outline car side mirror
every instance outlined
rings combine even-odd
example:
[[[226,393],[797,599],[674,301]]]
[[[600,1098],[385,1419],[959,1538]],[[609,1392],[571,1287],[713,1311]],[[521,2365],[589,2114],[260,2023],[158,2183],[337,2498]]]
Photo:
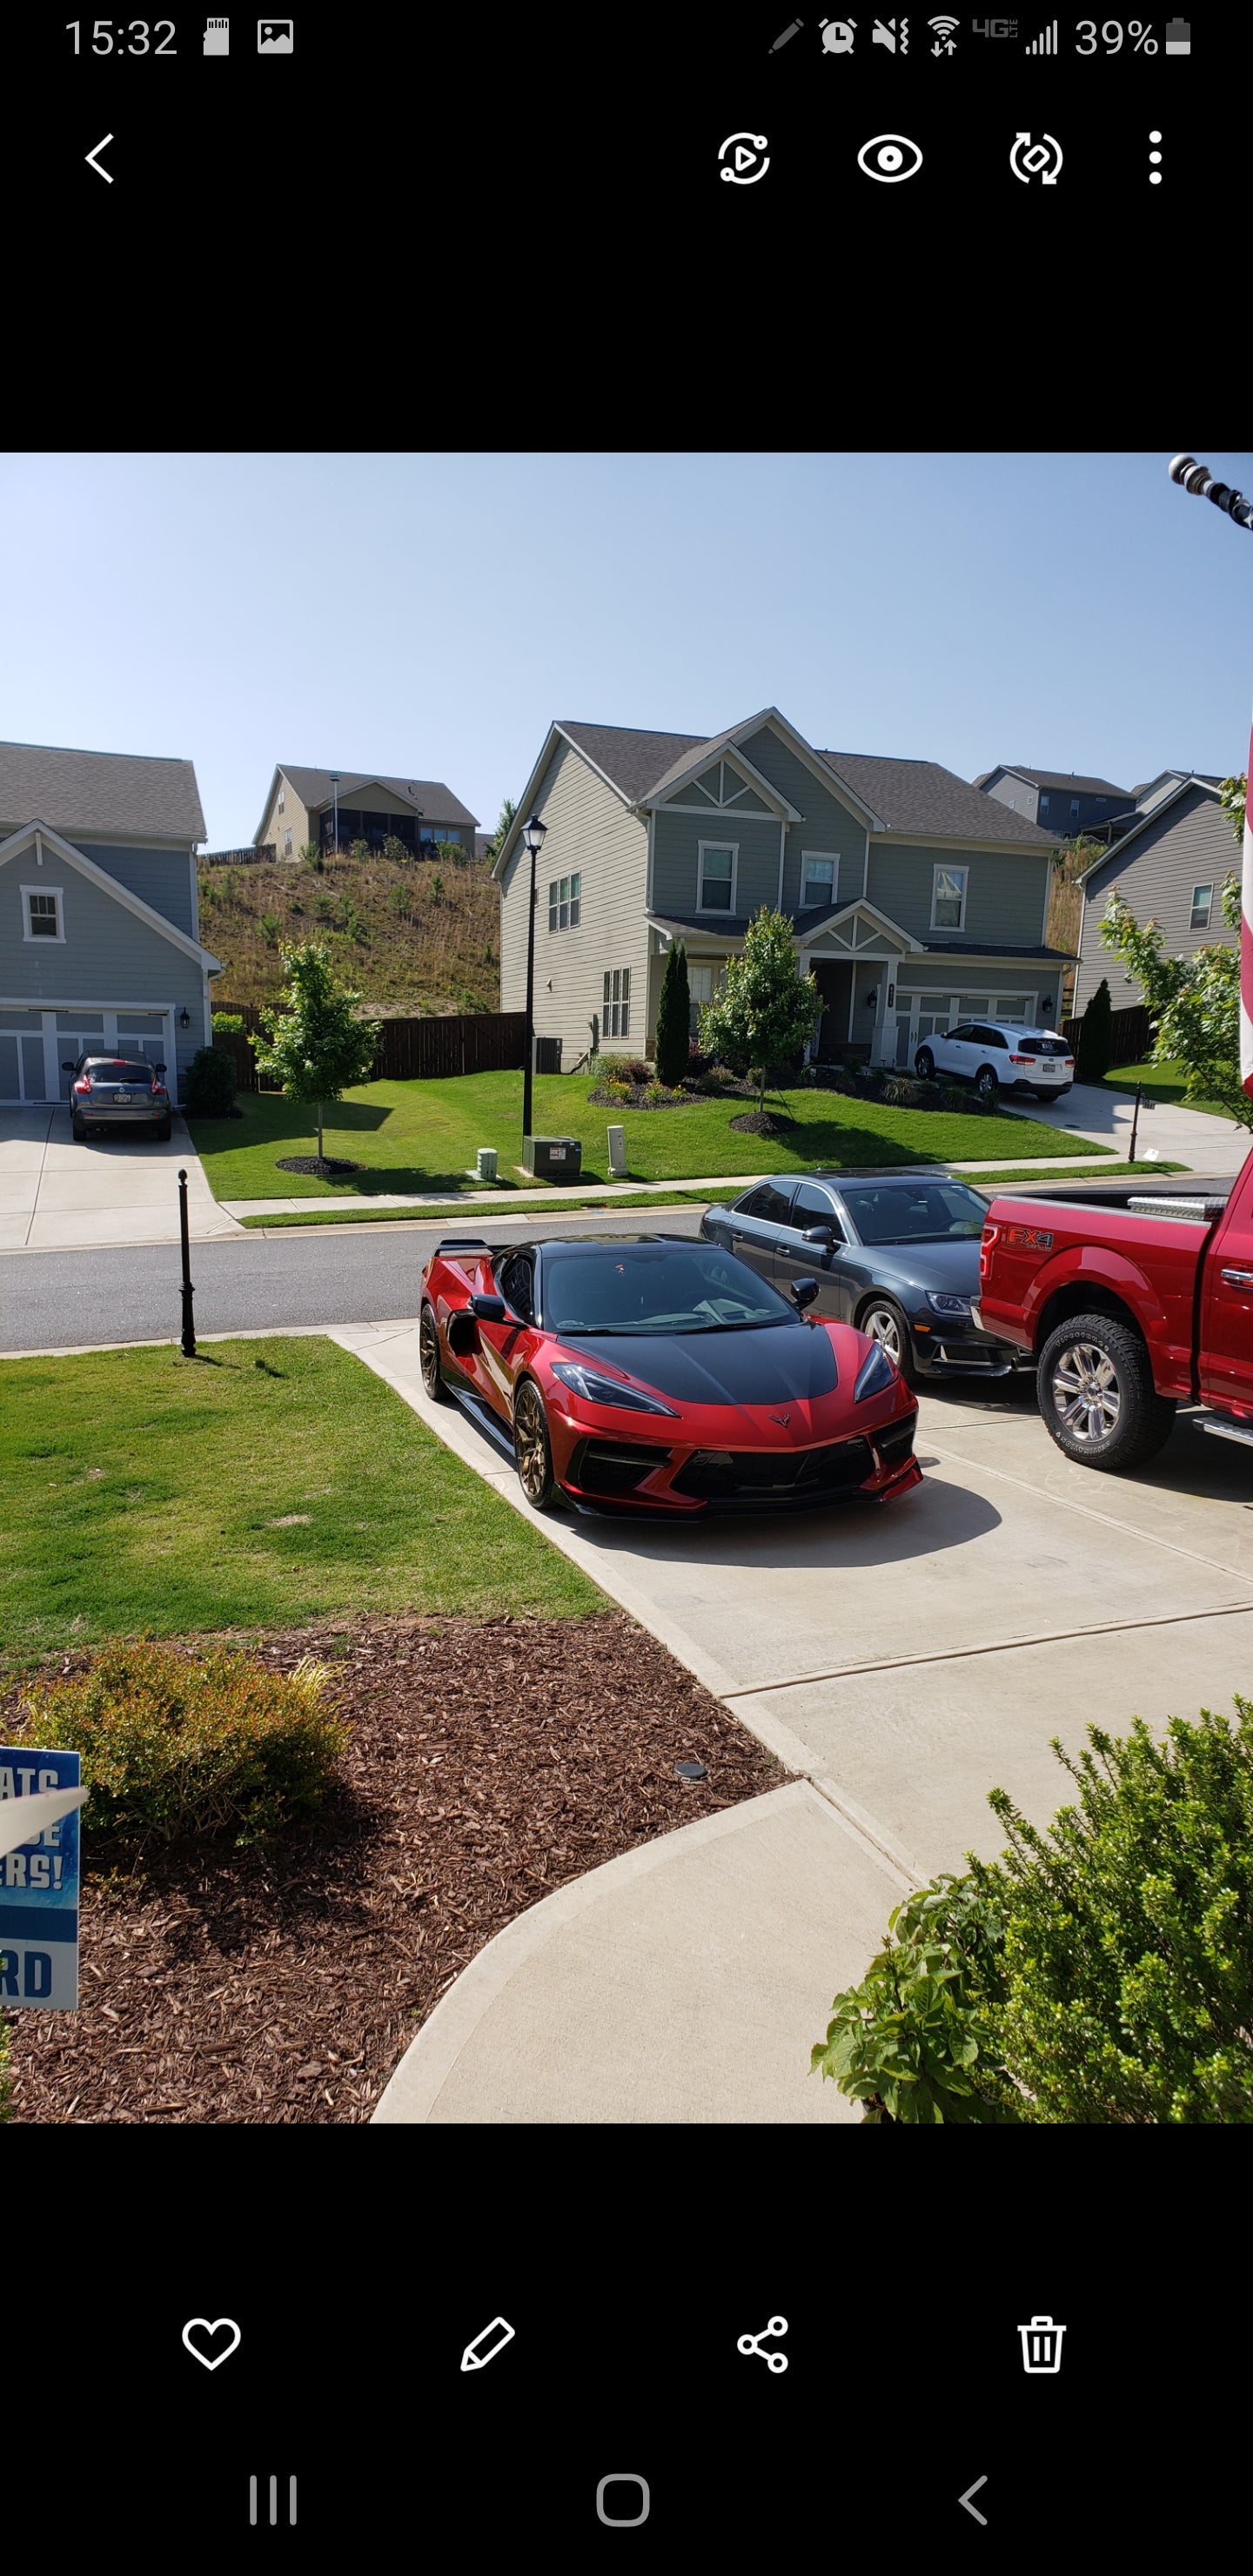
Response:
[[[791,1292],[792,1299],[798,1310],[802,1311],[814,1303],[819,1294],[819,1283],[814,1277],[799,1278],[792,1283]]]
[[[72,1073],[76,1070],[75,1064],[69,1060],[62,1060],[61,1066],[61,1070]]]
[[[469,1301],[469,1311],[477,1320],[503,1323],[509,1320],[509,1310],[504,1300],[499,1296],[475,1293]]]
[[[167,1069],[164,1062],[158,1062],[153,1069],[159,1074],[164,1075]]]
[[[820,1224],[805,1230],[802,1238],[805,1242],[824,1245],[829,1248],[833,1245],[835,1238],[832,1226],[825,1224]]]

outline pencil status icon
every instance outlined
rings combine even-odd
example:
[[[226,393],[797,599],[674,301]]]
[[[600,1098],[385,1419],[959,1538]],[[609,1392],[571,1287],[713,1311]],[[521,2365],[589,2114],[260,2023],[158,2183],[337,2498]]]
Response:
[[[504,2318],[498,2316],[474,2339],[465,2347],[461,2359],[460,2368],[462,2373],[477,2371],[492,2361],[514,2336],[515,2330]]]

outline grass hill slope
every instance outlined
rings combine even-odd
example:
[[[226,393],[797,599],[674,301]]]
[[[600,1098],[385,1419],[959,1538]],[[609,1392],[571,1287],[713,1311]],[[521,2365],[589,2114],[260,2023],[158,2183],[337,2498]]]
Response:
[[[462,866],[441,858],[395,863],[382,857],[354,858],[340,855],[315,863],[262,863],[199,868],[200,934],[203,944],[224,961],[224,975],[214,979],[214,1002],[255,1005],[277,999],[282,987],[281,948],[316,939],[327,945],[338,974],[375,1007],[419,1015],[441,1010],[494,1011],[499,1008],[499,893],[488,866],[481,861]]]

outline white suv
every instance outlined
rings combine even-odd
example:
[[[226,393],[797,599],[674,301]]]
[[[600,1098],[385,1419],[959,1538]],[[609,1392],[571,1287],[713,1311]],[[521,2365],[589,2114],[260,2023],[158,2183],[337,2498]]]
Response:
[[[1074,1081],[1074,1056],[1066,1041],[1056,1031],[972,1020],[935,1034],[915,1052],[915,1071],[925,1079],[937,1073],[969,1080],[982,1098],[993,1098],[1005,1090],[1035,1094],[1040,1099],[1059,1098],[1069,1091]]]

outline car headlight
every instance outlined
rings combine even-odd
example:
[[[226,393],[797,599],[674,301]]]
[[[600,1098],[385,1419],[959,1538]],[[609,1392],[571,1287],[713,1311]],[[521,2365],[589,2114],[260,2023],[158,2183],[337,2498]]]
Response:
[[[889,1389],[898,1375],[895,1366],[882,1344],[876,1343],[860,1368],[854,1387],[854,1401],[858,1402]]]
[[[554,1361],[552,1365],[552,1374],[588,1402],[677,1418],[677,1410],[655,1397],[602,1375],[584,1364],[572,1361]]]
[[[956,1317],[969,1318],[971,1311],[971,1300],[967,1297],[946,1292],[927,1292],[927,1301],[930,1307],[939,1314]]]

